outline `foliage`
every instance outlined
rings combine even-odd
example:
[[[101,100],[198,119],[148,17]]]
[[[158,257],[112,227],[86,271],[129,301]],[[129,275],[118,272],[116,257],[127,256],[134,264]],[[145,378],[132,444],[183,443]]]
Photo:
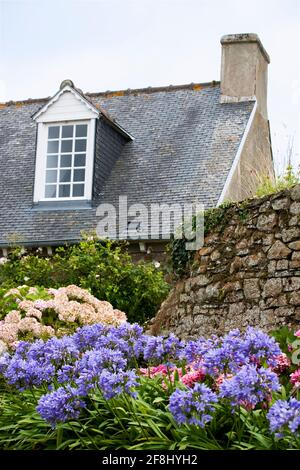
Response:
[[[54,255],[48,258],[42,257],[40,253],[30,254],[17,248],[10,254],[7,261],[0,263],[0,285],[2,289],[6,289],[25,284],[29,286],[37,286],[58,288],[64,286],[74,284],[86,289],[90,290],[91,294],[99,299],[108,301],[117,309],[126,312],[129,320],[143,322],[152,317],[170,289],[162,274],[152,263],[144,263],[134,264],[122,245],[107,241],[102,241],[86,236],[80,243],[67,247],[61,247],[57,249]]]
[[[276,177],[274,181],[270,176],[264,176],[260,178],[260,183],[256,191],[256,196],[260,197],[279,192],[286,189],[289,189],[296,185],[300,183],[300,170],[296,171],[292,166],[293,165],[288,165],[284,173],[278,177]]]
[[[288,382],[282,383],[282,373],[288,374],[295,369],[288,356],[284,356],[275,340],[263,332],[249,327],[245,333],[234,330],[222,338],[215,337],[184,342],[172,335],[168,337],[146,336],[138,325],[125,324],[119,327],[109,327],[102,325],[84,326],[71,336],[32,343],[20,343],[14,355],[5,354],[0,359],[0,448],[5,449],[158,449],[229,449],[236,450],[267,449],[298,449],[300,444],[299,388]]]
[[[0,320],[4,318],[7,314],[13,310],[18,309],[19,303],[20,301],[25,300],[31,301],[33,302],[37,300],[50,300],[51,296],[44,287],[30,287],[24,284],[24,285],[14,288],[8,290],[5,288],[0,288]]]
[[[90,324],[100,323],[110,325],[119,325],[126,321],[126,314],[118,310],[114,310],[111,304],[105,301],[101,301],[94,297],[87,291],[75,285],[66,286],[58,289],[43,289],[34,287],[22,286],[18,288],[13,288],[4,294],[2,302],[4,309],[3,321],[0,321],[0,341],[4,342],[7,348],[14,348],[19,340],[32,340],[36,338],[47,338],[55,335],[59,336],[72,333],[79,326]],[[13,307],[7,314],[7,306]]]
[[[241,204],[226,202],[225,203],[216,208],[208,209],[202,214],[198,215],[201,224],[201,219],[203,219],[204,227],[204,235],[206,235],[212,230],[216,228],[221,232],[223,231],[232,213],[228,210],[233,207],[237,208],[239,219],[244,222],[248,214],[242,203]],[[172,269],[177,276],[181,277],[189,273],[193,266],[195,251],[186,249],[186,243],[188,240],[184,236],[181,238],[174,238],[174,235],[171,239],[168,249],[171,259]],[[193,215],[192,222],[192,228],[195,232],[197,218]]]

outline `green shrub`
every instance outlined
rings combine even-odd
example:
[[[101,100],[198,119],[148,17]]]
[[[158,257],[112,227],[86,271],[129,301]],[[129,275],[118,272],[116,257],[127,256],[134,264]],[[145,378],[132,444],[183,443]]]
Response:
[[[6,288],[0,288],[0,320],[2,320],[7,314],[13,310],[17,310],[19,301],[26,300],[32,301],[39,300],[47,300],[51,298],[51,297],[43,287],[37,287],[31,288],[26,285],[22,285],[17,289],[11,289],[8,292]]]
[[[260,197],[279,192],[285,189],[289,189],[296,185],[300,183],[300,175],[299,170],[295,171],[291,165],[288,165],[284,174],[277,177],[273,180],[268,176],[264,176],[260,178],[260,183],[256,191],[256,196]]]
[[[144,263],[134,264],[122,245],[107,241],[103,242],[91,237],[86,237],[78,244],[67,247],[58,248],[53,256],[49,258],[42,257],[40,253],[32,254],[27,254],[20,249],[16,249],[9,255],[8,262],[0,265],[0,288],[5,289],[25,284],[32,286],[50,287],[57,288],[63,286],[74,284],[89,290],[96,297],[101,300],[105,300],[111,303],[113,307],[126,313],[129,321],[137,321],[141,323],[152,317],[169,290],[169,286],[164,279],[163,273],[151,263]]]

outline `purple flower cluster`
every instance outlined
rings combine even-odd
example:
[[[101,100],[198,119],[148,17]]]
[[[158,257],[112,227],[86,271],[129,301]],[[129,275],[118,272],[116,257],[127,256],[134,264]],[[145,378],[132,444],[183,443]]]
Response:
[[[119,395],[128,394],[134,397],[142,380],[154,380],[148,373],[141,379],[142,371],[156,364],[158,369],[168,371],[175,367],[182,374],[186,374],[185,370],[190,370],[194,380],[187,381],[181,380],[180,389],[176,389],[170,397],[169,408],[177,422],[203,426],[211,420],[217,400],[228,399],[232,405],[253,408],[271,398],[273,392],[279,389],[278,377],[271,369],[281,352],[276,342],[266,334],[252,328],[243,333],[238,330],[233,330],[222,338],[215,336],[209,339],[200,338],[196,341],[183,342],[171,333],[168,337],[144,335],[142,328],[136,324],[125,323],[118,327],[110,327],[98,324],[80,328],[72,335],[59,338],[54,337],[47,341],[39,340],[33,343],[21,342],[13,355],[5,354],[0,357],[0,372],[9,383],[21,390],[45,386],[51,391],[40,398],[37,409],[43,418],[54,426],[59,422],[78,418],[82,409],[90,404],[95,393],[101,393],[104,399],[109,400]],[[170,379],[174,391],[175,378],[165,373],[164,384]],[[202,382],[207,379],[207,384],[200,383],[200,377]],[[184,384],[188,384],[188,388],[183,389]],[[169,393],[166,385],[164,393]]]
[[[74,365],[74,381],[78,387],[80,395],[87,395],[91,389],[95,388],[99,383],[100,376],[104,370],[112,372],[117,372],[126,368],[127,362],[123,354],[119,351],[108,348],[101,347],[101,348],[92,350],[85,352],[81,359]]]
[[[57,423],[65,421],[69,419],[75,419],[79,417],[81,410],[84,406],[84,402],[78,397],[78,392],[75,388],[68,386],[65,388],[61,387],[51,393],[42,396],[39,401],[37,408],[37,410],[43,418],[47,421],[54,427]]]
[[[155,337],[153,336],[146,336],[143,338],[144,342],[143,347],[143,356],[145,361],[152,362],[160,362],[164,361],[168,362],[171,360],[178,360],[181,356],[184,350],[185,343],[177,338],[174,334],[170,334],[167,338],[160,336]]]
[[[204,384],[196,383],[193,389],[186,391],[177,389],[170,397],[170,401],[169,408],[176,421],[180,424],[186,423],[201,426],[199,427],[204,427],[206,423],[212,420],[212,414],[215,408],[214,405],[218,400],[217,395],[209,387]]]
[[[211,340],[201,340],[191,345],[187,345],[186,349],[189,360],[193,359],[195,361],[200,360],[202,364],[211,374],[228,373],[235,373],[239,370],[241,366],[253,363],[257,365],[265,364],[269,366],[276,365],[276,357],[281,354],[281,350],[273,338],[261,331],[249,326],[245,333],[241,333],[238,329],[233,330],[222,338],[214,338]]]
[[[33,343],[21,342],[12,356],[6,355],[0,368],[4,376],[7,380],[9,384],[14,385],[21,390],[34,386],[38,386],[51,383],[55,377],[58,370],[66,365],[74,363],[79,356],[80,353],[71,337],[65,336],[62,339],[52,338],[46,342],[39,340]]]
[[[135,372],[132,370],[127,371],[111,372],[107,370],[103,370],[100,374],[98,384],[101,390],[105,399],[110,399],[122,393],[126,393],[134,397],[137,395],[134,389],[138,384],[137,379],[138,378]]]
[[[238,372],[232,378],[226,379],[223,382],[220,386],[220,396],[231,400],[231,406],[242,405],[250,409],[254,408],[259,403],[261,403],[271,398],[272,391],[278,391],[280,387],[279,381],[277,376],[271,369],[259,368],[252,364],[242,366]]]
[[[290,398],[288,401],[282,400],[276,401],[270,409],[267,416],[270,424],[270,428],[277,438],[284,437],[289,431],[295,434],[300,434],[300,401],[294,398]]]

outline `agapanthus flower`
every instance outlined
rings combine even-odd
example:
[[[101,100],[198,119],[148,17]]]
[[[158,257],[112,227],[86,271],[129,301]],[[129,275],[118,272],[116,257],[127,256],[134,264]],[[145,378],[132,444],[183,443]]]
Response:
[[[270,366],[276,366],[276,359],[282,352],[278,344],[273,337],[270,336],[266,333],[256,328],[248,327],[245,334],[244,339],[243,346],[244,353],[250,358],[252,362],[261,364],[264,363]]]
[[[38,403],[37,410],[43,419],[50,423],[54,427],[57,423],[66,421],[70,419],[76,419],[79,417],[81,410],[85,405],[78,395],[78,391],[76,388],[69,386],[61,387],[54,391],[41,397]]]
[[[98,385],[105,399],[110,399],[122,393],[126,393],[134,397],[136,396],[136,391],[135,393],[134,388],[138,385],[136,372],[132,370],[126,371],[112,372],[106,369],[105,369],[100,373],[98,381]]]
[[[206,353],[220,344],[220,338],[215,335],[208,339],[200,338],[196,341],[192,340],[187,342],[181,354],[181,358],[186,360],[189,363],[199,363],[203,362],[203,358]]]
[[[22,390],[36,386],[41,386],[41,384],[50,383],[53,378],[55,373],[55,369],[54,365],[50,364],[38,364],[37,361],[29,359],[25,360],[15,355],[11,357],[7,364],[5,370],[3,374],[8,383],[15,386],[20,390]]]
[[[72,336],[74,343],[79,350],[83,351],[94,348],[99,338],[104,337],[107,333],[107,326],[98,323],[93,325],[85,326],[77,329],[75,333]]]
[[[291,432],[295,434],[300,434],[300,401],[294,398],[291,398],[287,401],[283,400],[279,400],[274,403],[270,409],[267,416],[270,424],[270,430],[275,433],[275,436],[279,438],[283,437]]]
[[[290,375],[290,381],[292,385],[294,385],[295,388],[300,388],[300,369],[298,369],[298,370],[291,374]]]
[[[125,369],[127,362],[121,352],[107,348],[102,348],[97,350],[93,350],[85,352],[81,359],[76,363],[76,373],[77,377],[75,381],[81,395],[87,395],[91,389],[95,388],[97,385],[101,374],[104,369],[113,373],[119,372]]]
[[[174,360],[180,357],[182,352],[185,345],[182,341],[173,334],[171,334],[165,338],[161,336],[153,337],[155,336],[145,336],[145,341],[143,354],[145,361],[166,360]]]
[[[0,355],[0,374],[3,375],[4,375],[5,371],[6,371],[11,359],[11,357],[9,353],[4,351],[2,355]]]
[[[95,348],[102,347],[102,346],[109,347],[113,349],[115,348],[121,351],[128,360],[134,358],[138,359],[141,356],[144,349],[144,345],[146,340],[146,335],[143,334],[143,329],[137,324],[124,323],[118,327],[114,327],[110,328],[106,335],[99,337],[98,341],[95,345]]]
[[[277,375],[270,369],[258,368],[252,364],[242,366],[240,370],[231,378],[226,378],[220,386],[220,396],[229,399],[232,406],[241,405],[249,407],[254,407],[258,404],[270,399],[272,392],[280,390],[280,386]]]
[[[176,389],[175,391],[170,397],[169,408],[171,412],[178,424],[182,424],[184,423],[197,425],[201,427],[204,427],[206,423],[212,420],[212,414],[215,408],[214,404],[218,401],[217,396],[209,387],[204,384],[196,383],[194,387],[188,391]]]
[[[212,374],[223,372],[226,373],[229,371],[237,371],[241,366],[249,361],[249,357],[244,349],[244,339],[239,330],[236,329],[227,334],[220,340],[219,345],[208,349],[203,355],[203,364],[209,371]]]

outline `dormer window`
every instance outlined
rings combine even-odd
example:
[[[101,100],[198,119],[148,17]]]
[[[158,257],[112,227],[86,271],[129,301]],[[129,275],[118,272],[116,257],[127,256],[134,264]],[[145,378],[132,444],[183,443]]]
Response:
[[[88,122],[75,122],[62,125],[47,125],[48,133],[45,184],[45,188],[44,199],[54,199],[85,198],[86,169],[88,145]]]
[[[37,124],[37,139],[34,196],[33,201],[36,204],[42,203],[48,207],[50,202],[61,203],[60,207],[69,206],[68,201],[91,201],[92,195],[96,122],[100,116],[114,129],[128,141],[134,139],[116,121],[111,118],[105,110],[97,107],[86,98],[81,91],[75,88],[73,82],[68,79],[61,83],[60,89],[50,100],[31,117]]]
[[[96,120],[99,115],[99,110],[82,95],[79,91],[75,89],[73,83],[69,81],[62,82],[60,91],[42,108],[32,117],[38,124],[34,203],[56,201],[91,200],[94,158],[95,132]]]

